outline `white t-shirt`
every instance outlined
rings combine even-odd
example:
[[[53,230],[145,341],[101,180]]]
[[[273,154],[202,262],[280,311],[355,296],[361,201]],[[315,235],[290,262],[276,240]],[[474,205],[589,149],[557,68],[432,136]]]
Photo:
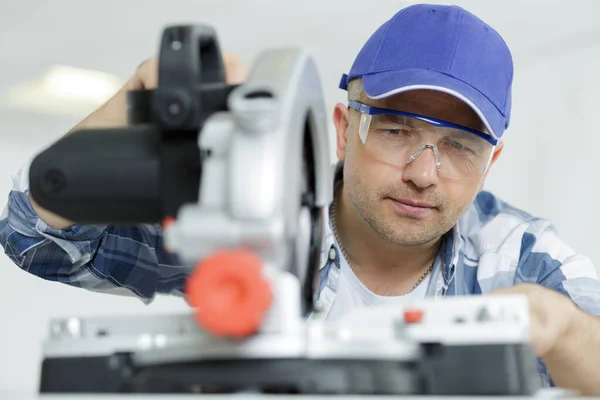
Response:
[[[340,275],[337,279],[337,294],[329,312],[328,312],[326,320],[336,321],[342,318],[347,312],[360,307],[368,307],[398,305],[405,305],[425,298],[428,285],[431,278],[431,274],[428,275],[415,290],[405,295],[397,296],[382,296],[374,293],[367,288],[358,278],[353,271],[344,257],[340,255]]]

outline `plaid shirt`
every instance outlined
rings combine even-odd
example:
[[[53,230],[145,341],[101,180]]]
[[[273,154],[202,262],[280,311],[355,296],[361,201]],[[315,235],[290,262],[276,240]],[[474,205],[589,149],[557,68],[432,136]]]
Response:
[[[576,253],[560,239],[550,221],[535,217],[504,202],[489,192],[483,191],[453,229],[444,236],[427,291],[427,296],[477,295],[521,283],[536,283],[569,296],[582,310],[600,317],[600,280],[595,268],[588,258]],[[74,226],[62,231],[54,230],[37,217],[27,198],[26,171],[12,177],[16,185],[9,194],[7,207],[0,220],[0,241],[8,257],[22,269],[41,278],[99,292],[136,296],[148,304],[158,294],[181,295],[188,270],[180,264],[176,256],[163,251],[161,228],[157,225],[141,225],[129,227],[105,226]],[[321,312],[310,318],[325,318],[335,298],[336,280],[339,276],[340,256],[328,223],[321,253],[319,298]],[[547,386],[553,383],[543,362],[539,360],[540,375]]]

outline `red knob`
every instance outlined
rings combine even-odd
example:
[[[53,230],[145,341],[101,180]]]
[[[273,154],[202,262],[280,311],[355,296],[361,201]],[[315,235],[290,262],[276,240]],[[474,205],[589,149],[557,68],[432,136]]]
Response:
[[[272,301],[272,294],[268,282],[262,277],[260,258],[252,252],[247,250],[236,250],[232,251],[219,251],[199,263],[186,282],[186,292],[188,303],[193,307],[197,308],[196,318],[201,327],[215,335],[242,338],[257,332]]]

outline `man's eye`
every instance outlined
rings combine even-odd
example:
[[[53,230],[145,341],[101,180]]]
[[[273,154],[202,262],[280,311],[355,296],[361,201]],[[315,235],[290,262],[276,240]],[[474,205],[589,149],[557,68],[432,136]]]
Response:
[[[392,128],[387,128],[386,131],[387,132],[391,134],[400,135],[410,135],[412,134],[414,130],[409,127],[396,127]]]
[[[464,154],[475,154],[475,153],[471,148],[464,145],[462,143],[455,140],[450,140],[448,143],[453,149],[460,152]]]
[[[460,143],[456,141],[451,141],[450,143],[453,148],[460,150],[466,150],[467,148]]]

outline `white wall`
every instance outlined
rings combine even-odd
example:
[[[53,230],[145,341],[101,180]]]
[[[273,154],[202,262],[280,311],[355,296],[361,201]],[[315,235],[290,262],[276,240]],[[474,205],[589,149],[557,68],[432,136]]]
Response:
[[[515,110],[511,127],[507,133],[506,145],[503,154],[491,173],[488,182],[488,188],[513,203],[535,214],[554,220],[564,240],[576,250],[590,256],[600,268],[600,252],[597,245],[598,237],[595,230],[600,222],[600,215],[597,208],[600,200],[600,185],[597,175],[600,138],[597,120],[599,103],[598,92],[600,85],[600,36],[596,45],[585,49],[566,49],[541,56],[518,70],[515,85]]]
[[[600,265],[600,247],[596,245],[596,227],[600,225],[597,167],[599,138],[596,117],[600,104],[596,94],[600,86],[600,26],[596,21],[600,6],[597,1],[522,1],[457,1],[486,20],[503,34],[513,49],[516,65],[513,116],[503,155],[490,174],[487,187],[515,205],[556,221],[566,241]],[[367,37],[379,24],[409,2],[386,0],[369,3],[369,11],[365,9],[366,0],[285,2],[280,0],[242,1],[174,1],[152,4],[146,1],[108,1],[90,2],[71,0],[54,1],[48,5],[28,0],[12,0],[0,5],[0,90],[37,74],[55,63],[100,69],[125,78],[136,65],[156,50],[161,26],[174,22],[209,22],[216,26],[226,49],[238,52],[249,64],[262,48],[283,45],[302,45],[316,57],[323,79],[329,108],[345,97],[336,86],[341,73],[347,71],[354,55]],[[38,383],[40,348],[50,317],[83,312],[90,315],[138,312],[161,312],[184,308],[180,301],[163,297],[147,308],[135,299],[99,295],[43,281],[18,269],[4,255],[0,256],[0,391],[34,391]],[[10,187],[9,174],[25,159],[67,130],[83,115],[65,117],[26,113],[2,106],[0,113],[0,194],[6,195]]]

